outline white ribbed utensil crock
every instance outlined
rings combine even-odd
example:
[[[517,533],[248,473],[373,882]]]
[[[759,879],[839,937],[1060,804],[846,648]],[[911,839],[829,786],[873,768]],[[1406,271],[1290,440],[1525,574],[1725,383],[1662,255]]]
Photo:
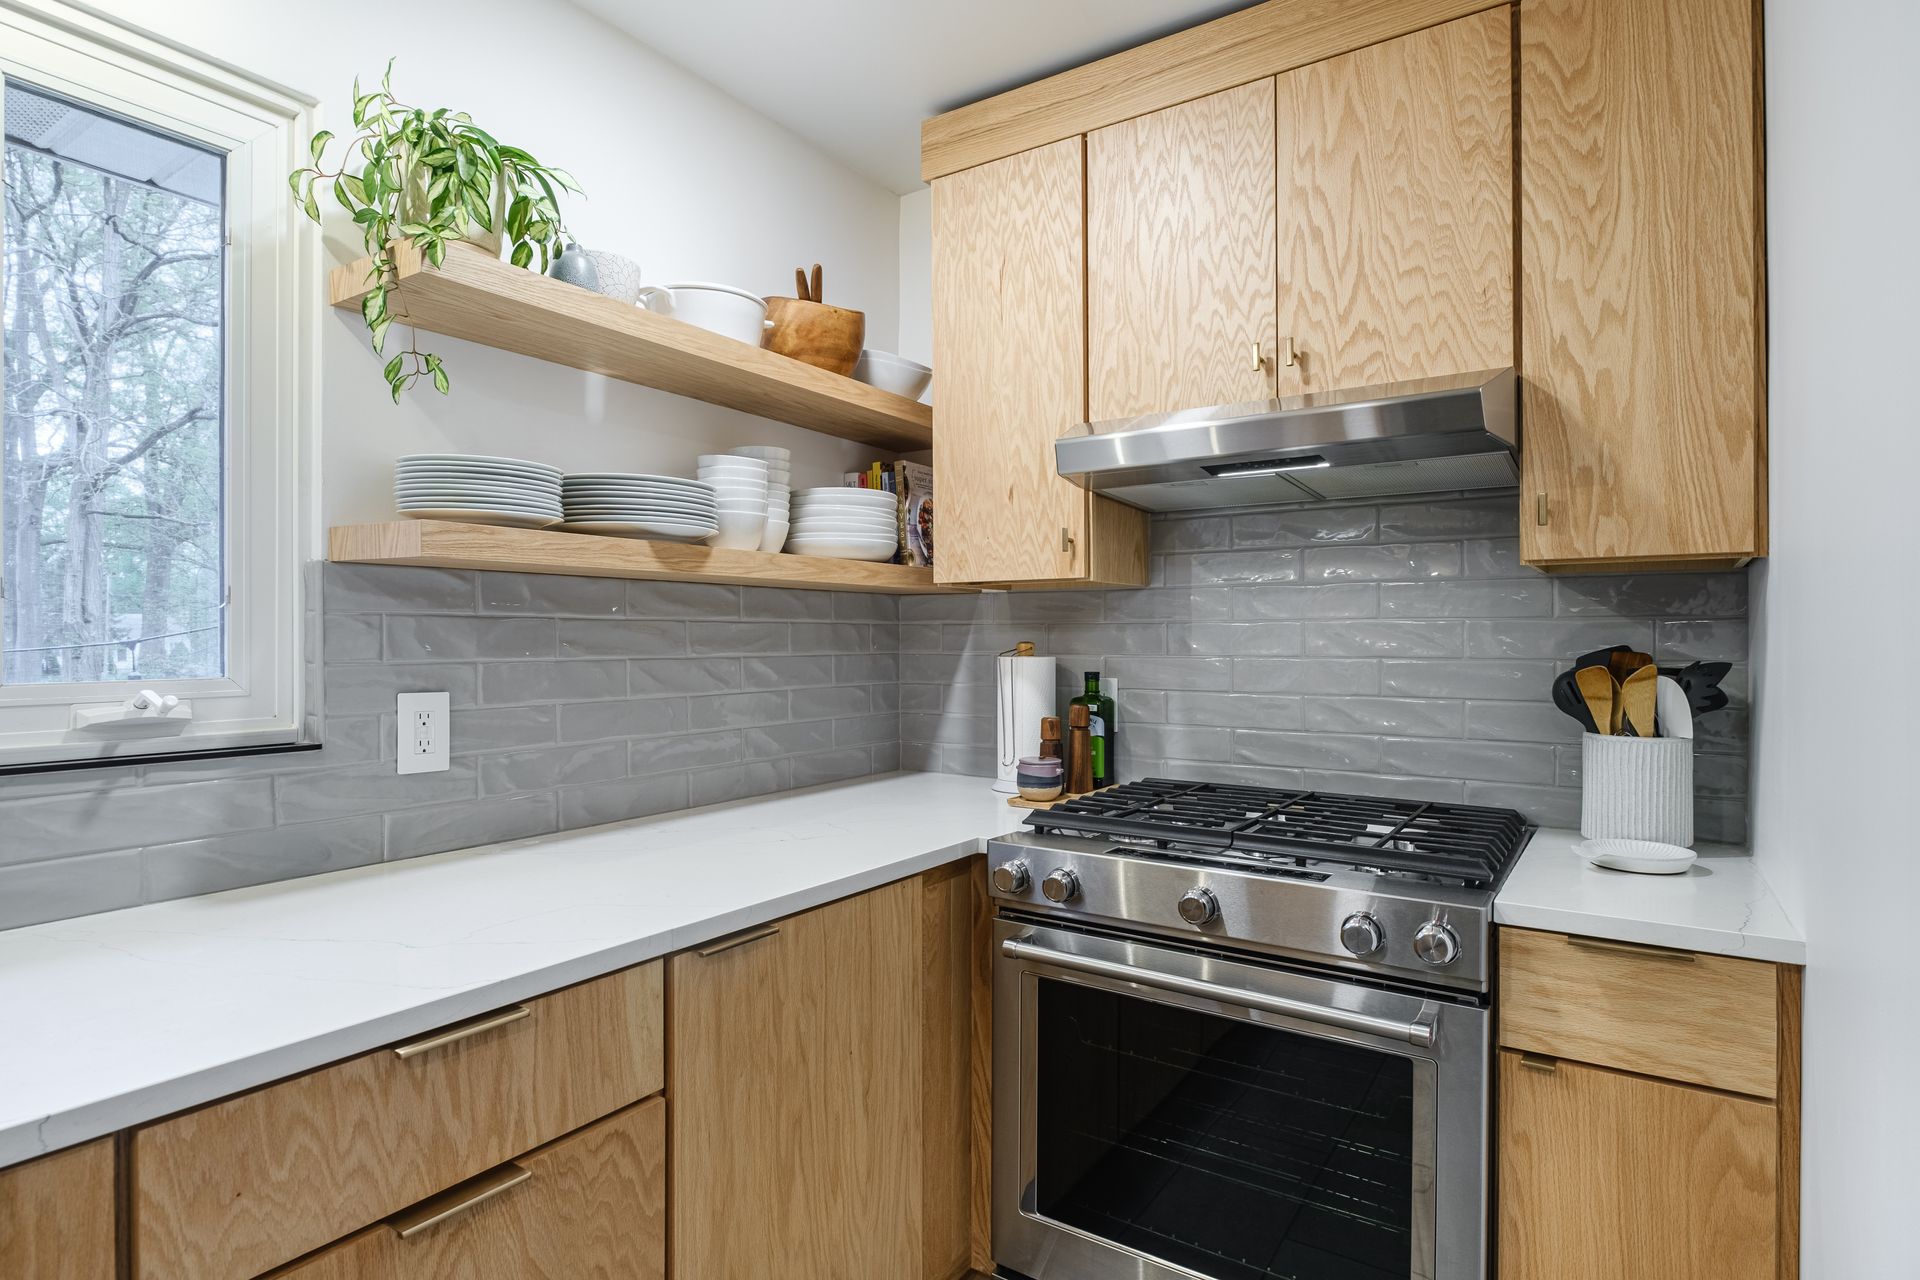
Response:
[[[1584,734],[1582,742],[1582,805],[1581,834],[1589,839],[1615,838],[1646,840],[1691,847],[1694,839],[1693,788],[1693,741],[1679,738],[1637,738]]]

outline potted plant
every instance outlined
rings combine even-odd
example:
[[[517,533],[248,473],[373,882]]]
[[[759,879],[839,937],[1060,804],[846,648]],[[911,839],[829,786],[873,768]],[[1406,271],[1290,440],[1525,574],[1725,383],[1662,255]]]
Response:
[[[390,246],[397,237],[411,238],[432,266],[442,266],[449,241],[466,240],[497,253],[510,241],[509,259],[516,267],[531,267],[537,254],[542,271],[563,245],[564,231],[557,199],[560,189],[580,195],[580,189],[568,173],[544,166],[525,150],[501,143],[473,123],[468,113],[406,106],[392,96],[390,60],[378,91],[363,94],[355,79],[352,118],[356,135],[346,142],[335,169],[322,165],[334,132],[321,129],[310,142],[311,164],[288,175],[293,194],[310,219],[320,222],[319,191],[325,183],[361,230],[371,264],[362,311],[375,351],[384,354],[384,336],[397,316],[391,306],[396,285]],[[394,400],[424,376],[443,394],[449,390],[449,377],[439,356],[418,350],[417,335],[385,365],[384,374]]]

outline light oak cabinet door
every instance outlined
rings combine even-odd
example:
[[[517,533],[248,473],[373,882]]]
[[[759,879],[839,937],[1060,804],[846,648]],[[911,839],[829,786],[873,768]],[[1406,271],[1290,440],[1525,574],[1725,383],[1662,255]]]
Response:
[[[1512,10],[1503,6],[1294,70],[1277,77],[1275,123],[1278,202],[1278,389],[1284,395],[1507,367],[1514,364],[1513,285]]]
[[[681,1280],[753,1280],[774,1275],[801,1280],[944,1280],[961,1269],[967,1257],[968,1121],[964,1080],[968,972],[949,944],[966,925],[967,894],[935,892],[949,882],[925,877],[888,886],[674,957],[669,972],[673,1274]]]
[[[939,371],[934,443],[941,539],[934,572],[939,583],[1145,583],[1145,515],[1090,495],[1056,473],[1052,443],[1067,428],[1086,419],[1084,305],[1085,239],[1082,141],[1076,137],[941,178],[933,184],[933,317],[935,364]]]
[[[1089,415],[1094,421],[1270,397],[1273,392],[1272,364],[1275,308],[1275,192],[1272,169],[1274,110],[1272,80],[1263,80],[1091,132],[1087,137],[1087,318]]]
[[[116,1276],[114,1142],[109,1137],[0,1170],[0,1276],[50,1280],[112,1280]]]
[[[1777,1109],[1770,1103],[1549,1059],[1525,1058],[1514,1050],[1499,1053],[1498,1257],[1501,1280],[1758,1280],[1775,1276],[1777,1246],[1776,1195]]]
[[[1757,7],[1747,0],[1523,0],[1519,6],[1522,200],[1523,556],[1544,567],[1611,567],[1616,564],[1733,565],[1765,552],[1764,350]]]

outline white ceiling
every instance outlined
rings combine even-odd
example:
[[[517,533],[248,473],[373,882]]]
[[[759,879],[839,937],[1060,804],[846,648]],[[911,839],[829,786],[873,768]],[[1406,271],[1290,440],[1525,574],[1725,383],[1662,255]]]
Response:
[[[574,0],[581,5],[892,191],[903,193],[919,188],[919,125],[923,118],[1240,8],[1250,0],[812,0],[701,0],[667,5],[647,0]]]

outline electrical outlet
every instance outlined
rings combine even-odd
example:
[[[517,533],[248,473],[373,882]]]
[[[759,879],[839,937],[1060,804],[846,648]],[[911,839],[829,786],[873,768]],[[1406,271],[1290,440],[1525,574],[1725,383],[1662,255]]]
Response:
[[[397,773],[404,774],[444,771],[450,769],[450,725],[449,694],[445,692],[430,693],[404,693],[397,695]]]

